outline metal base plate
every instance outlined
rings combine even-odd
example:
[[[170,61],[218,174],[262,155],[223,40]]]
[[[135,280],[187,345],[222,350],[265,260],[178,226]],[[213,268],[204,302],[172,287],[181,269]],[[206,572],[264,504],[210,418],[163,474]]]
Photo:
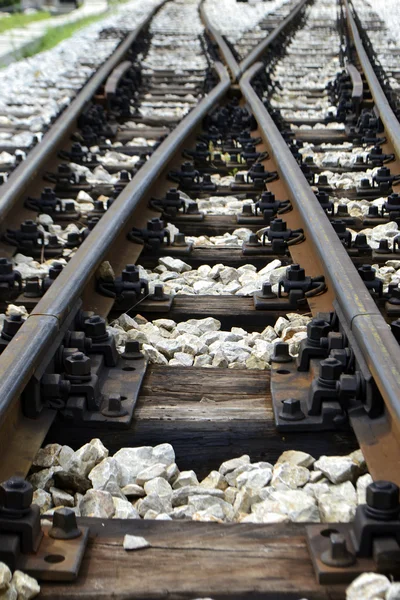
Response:
[[[77,578],[89,536],[89,527],[79,527],[82,533],[80,537],[69,540],[57,540],[50,537],[48,533],[51,527],[50,525],[42,525],[42,529],[44,534],[38,550],[36,554],[24,555],[20,555],[17,566],[21,571],[25,572],[39,580],[56,581],[72,581]]]
[[[348,550],[354,554],[354,547],[351,540],[349,524],[336,524],[329,523],[306,526],[307,543],[318,583],[325,585],[349,583],[362,573],[367,572],[376,572],[377,568],[373,559],[365,558],[357,558],[353,565],[342,568],[329,566],[323,563],[320,557],[325,552],[329,550],[330,544],[330,534],[335,533],[339,533],[344,535],[346,540]]]
[[[311,360],[310,372],[299,372],[295,361],[294,361],[287,363],[271,363],[271,393],[276,427],[278,431],[286,432],[295,431],[309,431],[340,430],[349,428],[348,422],[335,423],[334,419],[342,414],[340,406],[337,402],[324,402],[322,411],[320,415],[312,416],[308,416],[307,400],[310,386],[313,379],[318,371],[319,361]],[[290,420],[282,418],[282,402],[290,398],[292,398],[300,401],[301,409],[305,417],[301,420]]]

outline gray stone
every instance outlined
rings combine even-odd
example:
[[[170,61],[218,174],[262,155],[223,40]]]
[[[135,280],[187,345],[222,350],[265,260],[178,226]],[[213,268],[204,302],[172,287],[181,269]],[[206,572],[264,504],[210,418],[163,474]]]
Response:
[[[233,505],[235,501],[237,495],[239,491],[237,488],[229,486],[225,491],[224,495],[224,499],[228,502]]]
[[[363,474],[367,471],[367,467],[365,459],[361,450],[359,449],[350,454],[349,456],[356,464],[358,468],[359,472],[359,474]]]
[[[215,368],[228,368],[228,361],[225,356],[222,352],[217,352],[214,356],[211,363],[211,366]]]
[[[144,516],[148,510],[154,510],[157,514],[162,513],[168,513],[172,511],[172,509],[170,497],[165,496],[161,497],[154,493],[151,493],[144,498],[137,501],[136,507],[141,517],[145,517]]]
[[[136,481],[137,485],[143,486],[147,482],[155,478],[163,477],[162,478],[166,479],[167,477],[166,465],[162,463],[156,463],[140,471],[136,477]]]
[[[285,514],[294,522],[320,522],[320,517],[317,505],[314,499],[302,490],[287,490],[283,491],[279,490],[272,490],[270,493],[270,499],[277,502],[280,510],[276,511]]]
[[[240,520],[241,523],[260,523],[267,524],[282,523],[286,523],[290,522],[289,516],[278,513],[270,512],[265,509],[264,511],[260,510],[259,512],[243,516]]]
[[[322,472],[331,482],[335,484],[353,480],[357,470],[357,466],[350,456],[322,456],[314,463],[314,467]]]
[[[168,331],[172,331],[176,326],[176,322],[170,319],[162,318],[161,319],[157,319],[153,321],[153,324],[158,327],[166,329]]]
[[[119,463],[122,471],[122,476],[121,487],[125,486],[131,483],[136,483],[136,477],[140,471],[157,462],[163,462],[160,460],[154,460],[153,455],[153,449],[150,445],[145,447],[131,448],[123,448],[116,453],[113,458]]]
[[[62,471],[62,467],[56,466],[45,469],[33,474],[27,478],[32,485],[34,489],[43,489],[47,491],[54,485],[54,474],[58,472],[58,471]]]
[[[198,486],[199,484],[196,473],[192,470],[188,471],[182,471],[178,476],[172,486],[175,489],[181,488],[187,486]]]
[[[91,487],[91,483],[85,478],[77,475],[72,474],[63,470],[61,470],[54,473],[54,486],[71,492],[73,493],[77,492],[83,494]]]
[[[186,518],[190,519],[192,518],[194,513],[195,513],[195,507],[192,505],[185,504],[173,508],[173,509],[170,514],[173,520],[174,519],[181,519]]]
[[[143,352],[150,362],[153,364],[167,365],[169,363],[168,362],[165,356],[155,348],[152,346],[148,344],[144,343],[142,348]]]
[[[333,494],[329,492],[319,496],[318,503],[321,519],[321,521],[325,523],[348,522],[352,521],[354,518],[356,508],[354,504],[346,502],[342,496]]]
[[[173,491],[171,486],[165,478],[161,477],[156,477],[144,483],[144,489],[147,495],[152,493],[157,495],[161,497],[165,496],[170,497],[172,496],[172,491]]]
[[[328,493],[330,493],[331,489],[331,486],[326,483],[322,483],[316,482],[318,483],[308,483],[304,486],[303,490],[317,500],[318,500],[321,495]]]
[[[205,489],[199,485],[200,486],[186,486],[173,491],[172,500],[172,506],[174,507],[183,505],[188,503],[188,498],[197,495],[204,495]],[[214,489],[207,489],[207,495],[211,495],[218,498],[224,498],[224,493],[222,490]]]
[[[144,497],[146,494],[145,490],[140,486],[136,484],[128,484],[121,489],[121,491],[126,497],[130,497],[137,498]]]
[[[380,598],[385,598],[390,588],[390,581],[386,576],[375,573],[363,573],[352,582],[346,591],[346,600],[377,600]]]
[[[277,465],[274,467],[271,486],[277,489],[296,489],[305,485],[309,480],[310,475],[308,469],[285,462]]]
[[[223,475],[225,475],[244,465],[250,464],[250,458],[247,454],[237,458],[231,459],[222,463],[218,471]]]
[[[121,485],[122,479],[122,470],[118,462],[113,457],[109,457],[104,459],[96,466],[92,469],[88,475],[88,477],[91,482],[94,489],[104,489],[110,481],[119,486]]]
[[[37,581],[22,571],[16,570],[13,575],[12,582],[12,586],[16,591],[18,596],[18,600],[29,600],[37,596],[40,592],[40,587]]]
[[[51,494],[41,489],[38,489],[33,492],[33,496],[32,503],[38,505],[40,509],[40,513],[42,514],[44,513],[53,506],[53,503]],[[0,589],[1,591],[1,586]]]
[[[177,339],[166,339],[162,338],[157,341],[156,348],[158,351],[162,353],[165,357],[169,359],[173,358],[175,353],[181,352],[183,347],[182,343]]]
[[[230,486],[237,487],[236,481],[238,476],[245,472],[253,471],[254,470],[258,468],[258,467],[249,463],[245,463],[243,464],[232,471],[225,474],[226,481],[227,481]]]
[[[205,509],[196,511],[193,515],[192,518],[193,521],[204,522],[213,522],[222,523],[227,520],[224,512],[222,507],[218,504],[214,504],[209,506]]]
[[[159,264],[165,266],[168,270],[178,272],[176,273],[181,273],[192,270],[191,266],[179,259],[175,259],[167,256],[168,257],[159,257]]]
[[[100,463],[105,458],[108,456],[108,451],[99,439],[92,439],[91,441],[83,446],[75,452],[65,467],[65,470],[69,471],[72,474],[82,477],[86,477],[96,464]]]
[[[154,463],[161,463],[167,466],[173,465],[175,462],[175,452],[171,444],[167,443],[163,443],[158,445],[154,447],[152,452]]]
[[[246,361],[246,368],[248,369],[265,370],[269,368],[269,364],[265,360],[258,358],[254,355],[252,354]]]
[[[124,549],[128,551],[144,549],[150,547],[150,544],[144,537],[127,534],[124,536],[123,545]]]
[[[170,366],[181,366],[188,367],[192,366],[194,361],[194,357],[191,355],[187,353],[181,352],[176,352],[173,359],[170,360],[169,363]]]
[[[356,485],[357,497],[357,502],[359,505],[364,504],[366,504],[366,490],[369,485],[373,482],[372,476],[368,473],[358,478]]]
[[[251,495],[246,488],[242,488],[244,489],[239,490],[235,498],[233,505],[234,510],[236,515],[244,513],[248,513],[250,511],[251,503]]]
[[[241,473],[236,479],[236,483],[238,488],[240,489],[244,487],[251,490],[258,490],[262,488],[267,486],[270,482],[272,477],[272,469],[268,468],[262,469],[255,469],[251,471]]]
[[[168,482],[172,485],[174,483],[180,472],[178,467],[176,463],[173,463],[167,466],[167,478]]]
[[[82,516],[85,517],[111,518],[115,514],[115,509],[112,496],[109,492],[100,490],[94,490],[92,489],[87,491],[87,492],[80,502],[79,507]]]
[[[199,367],[211,366],[213,361],[213,359],[210,355],[206,354],[201,354],[203,355],[196,356],[194,360],[194,366]]]
[[[396,582],[395,583],[391,583],[390,588],[386,594],[385,599],[386,600],[400,600],[400,583]]]
[[[118,518],[125,519],[139,519],[140,517],[138,512],[132,505],[129,501],[114,497],[112,498],[113,502],[115,511],[113,517],[114,519]]]
[[[61,450],[57,457],[58,462],[60,466],[64,469],[74,454],[74,450],[65,444],[64,446],[62,446]]]
[[[12,578],[12,576],[11,572],[9,568],[5,563],[1,562],[0,563],[0,592],[2,592],[8,589],[10,583]]]
[[[224,490],[228,487],[228,483],[220,472],[214,470],[210,472],[208,476],[201,481],[200,486],[206,489],[217,489]]]
[[[211,496],[207,494],[200,495],[190,496],[188,500],[188,506],[194,506],[196,512],[208,509],[212,506],[219,505],[223,512],[222,518],[225,520],[232,520],[234,515],[234,510],[231,504],[220,498],[216,498],[215,496]]]
[[[300,466],[304,467],[309,468],[314,464],[315,460],[310,454],[300,451],[293,450],[289,450],[283,452],[279,457],[276,463],[276,465],[283,463],[288,463],[294,466]]]
[[[67,507],[74,507],[74,497],[63,490],[55,487],[51,487],[50,489],[51,497],[52,495],[53,505],[56,507],[60,506]]]
[[[18,600],[18,593],[13,585],[11,585],[8,589],[3,592],[0,592],[0,600]],[[49,521],[49,523],[51,527],[51,523]]]
[[[170,521],[172,520],[171,516],[170,516],[166,513],[161,513],[155,517],[155,520],[166,520]]]
[[[47,468],[55,466],[59,466],[58,460],[58,456],[62,448],[62,446],[58,444],[48,444],[43,448],[39,449],[33,461],[33,466],[43,468]]]

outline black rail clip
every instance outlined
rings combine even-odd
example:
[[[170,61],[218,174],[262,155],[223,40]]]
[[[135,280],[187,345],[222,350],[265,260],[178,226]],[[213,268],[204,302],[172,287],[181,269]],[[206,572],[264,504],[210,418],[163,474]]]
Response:
[[[142,382],[146,371],[147,360],[140,351],[138,341],[126,341],[124,354],[119,355],[114,338],[107,330],[105,320],[100,316],[78,310],[80,305],[76,305],[60,329],[56,339],[45,355],[40,366],[33,375],[22,395],[23,413],[29,418],[37,418],[44,409],[56,410],[60,419],[75,426],[84,426],[88,424],[95,427],[117,428],[126,428],[130,425]]]
[[[364,572],[373,572],[386,573],[397,577],[400,572],[400,520],[399,489],[397,485],[388,481],[375,481],[366,488],[366,503],[357,507],[354,522],[310,525],[306,527],[307,542],[315,573],[318,583],[327,585],[348,583]]]
[[[39,505],[32,504],[33,494],[32,485],[21,477],[13,477],[0,484],[0,561],[5,563],[12,571],[19,569],[40,580],[65,581],[71,581],[77,578],[88,540],[89,527],[78,526],[75,514],[72,509],[62,508],[54,512],[52,525],[41,525]]]

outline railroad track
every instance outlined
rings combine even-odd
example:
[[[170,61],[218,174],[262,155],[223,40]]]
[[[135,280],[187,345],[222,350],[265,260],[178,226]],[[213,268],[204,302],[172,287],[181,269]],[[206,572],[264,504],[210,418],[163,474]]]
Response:
[[[259,22],[256,46],[245,24],[235,32],[218,28],[214,7],[170,0],[157,6],[125,39],[17,167],[7,170],[0,203],[2,221],[0,302],[6,314],[1,335],[0,380],[1,481],[0,535],[8,554],[0,547],[0,558],[40,579],[42,598],[130,597],[344,598],[346,586],[364,571],[398,575],[398,547],[395,537],[398,528],[399,440],[399,240],[399,123],[378,80],[383,75],[371,54],[356,3],[290,2],[255,14],[246,6],[246,18]],[[27,521],[32,545],[20,548],[18,533]],[[348,597],[372,598],[367,586],[353,597],[355,583]],[[391,587],[388,579],[372,577],[371,585]],[[44,538],[38,530],[40,511]]]

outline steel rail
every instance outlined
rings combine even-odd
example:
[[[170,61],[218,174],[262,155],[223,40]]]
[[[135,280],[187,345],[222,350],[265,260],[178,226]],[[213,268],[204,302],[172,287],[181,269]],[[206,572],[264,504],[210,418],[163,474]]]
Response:
[[[346,11],[348,21],[355,48],[357,52],[359,61],[369,86],[373,99],[378,110],[382,122],[385,128],[385,136],[389,139],[393,146],[396,156],[400,158],[400,124],[397,118],[393,112],[368,57],[362,41],[355,21],[350,9],[350,4],[348,0],[344,0]]]
[[[221,63],[216,63],[215,68],[220,80],[216,86],[180,123],[163,142],[121,193],[104,215],[37,305],[0,357],[0,421],[4,418],[8,409],[19,396],[31,377],[71,309],[79,298],[85,286],[90,279],[139,204],[143,197],[185,140],[195,129],[214,106],[227,92],[230,86],[229,74]]]
[[[223,58],[231,73],[233,81],[237,81],[241,74],[241,71],[239,65],[232,52],[219,30],[213,26],[206,13],[203,0],[199,9],[201,18],[207,31],[209,32],[216,43],[221,53]]]
[[[241,61],[239,66],[241,75],[257,61],[261,59],[260,58],[271,44],[285,29],[300,12],[309,0],[300,0],[287,16],[260,44],[254,48],[246,58]]]
[[[233,81],[237,82],[246,70],[258,60],[264,53],[268,47],[284,30],[299,13],[309,0],[300,0],[287,16],[260,44],[255,47],[245,59],[238,63],[220,31],[212,25],[206,13],[203,0],[200,7],[200,14],[206,28],[217,44],[224,60],[231,72]]]
[[[337,301],[352,332],[362,352],[363,356],[396,426],[400,428],[400,357],[399,346],[334,230],[283,138],[262,102],[251,85],[251,81],[265,65],[257,63],[243,75],[239,83],[242,92],[255,118],[270,153],[274,159],[280,176],[285,182],[303,223],[306,235],[312,242],[316,253],[325,269],[328,281],[335,293]]]
[[[0,204],[0,224],[4,222],[6,216],[21,196],[28,188],[31,182],[44,167],[46,163],[58,150],[61,142],[75,124],[76,120],[94,94],[121,61],[140,33],[150,22],[156,12],[165,4],[166,0],[162,0],[160,4],[151,11],[144,21],[133,30],[119,45],[115,51],[89,80],[64,112],[56,118],[49,131],[45,133],[42,139],[29,153],[27,159],[20,164],[1,187]]]

